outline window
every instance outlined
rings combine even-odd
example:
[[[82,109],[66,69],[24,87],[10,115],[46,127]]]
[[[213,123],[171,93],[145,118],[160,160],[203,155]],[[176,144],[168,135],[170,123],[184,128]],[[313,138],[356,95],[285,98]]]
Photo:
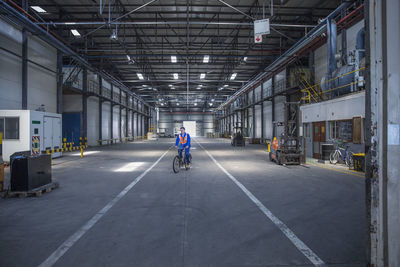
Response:
[[[339,138],[338,131],[338,126],[339,122],[337,121],[330,121],[329,124],[329,139],[337,139]]]
[[[340,139],[346,141],[353,141],[353,124],[352,120],[343,120],[341,121],[330,121],[329,124],[329,139]]]
[[[19,118],[17,117],[7,117],[5,118],[0,118],[0,132],[4,133],[3,134],[3,139],[19,139]]]

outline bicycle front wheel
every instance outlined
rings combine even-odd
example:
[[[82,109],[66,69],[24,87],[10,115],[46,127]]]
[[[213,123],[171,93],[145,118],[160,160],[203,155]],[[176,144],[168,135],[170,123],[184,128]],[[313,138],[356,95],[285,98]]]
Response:
[[[339,154],[336,150],[330,153],[330,163],[332,164],[336,164],[338,162],[339,158]]]
[[[174,173],[178,173],[180,169],[180,158],[179,156],[175,156],[173,162],[173,169]]]

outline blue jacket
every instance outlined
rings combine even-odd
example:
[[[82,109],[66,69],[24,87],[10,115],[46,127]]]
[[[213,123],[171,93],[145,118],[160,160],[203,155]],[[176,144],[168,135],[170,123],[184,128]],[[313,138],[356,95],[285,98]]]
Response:
[[[179,144],[179,148],[182,148],[186,146],[186,147],[190,148],[191,144],[191,139],[189,134],[185,132],[185,136],[184,134],[182,137],[185,137],[187,134],[187,143],[185,145],[181,144],[180,145],[179,143],[180,141],[179,135],[180,137],[181,135],[181,133],[178,134],[176,140],[176,146],[178,146],[178,144]]]

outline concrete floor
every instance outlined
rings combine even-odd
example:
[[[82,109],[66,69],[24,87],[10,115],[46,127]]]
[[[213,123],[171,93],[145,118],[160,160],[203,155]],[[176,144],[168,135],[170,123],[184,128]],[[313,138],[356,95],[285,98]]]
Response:
[[[98,213],[117,196],[122,190],[156,162],[175,141],[166,138],[156,142],[145,141],[91,149],[92,153],[83,159],[79,158],[78,153],[69,153],[61,159],[54,160],[53,179],[60,182],[60,188],[41,197],[0,199],[0,266],[36,266],[42,263],[94,216],[100,216],[96,223],[85,229],[81,237],[68,245],[61,257],[56,257],[55,266],[312,266],[311,262],[293,243],[228,176],[209,156],[202,147],[208,150],[217,162],[260,201],[272,214],[278,218],[310,249],[329,266],[364,266],[365,252],[364,230],[365,226],[364,180],[358,176],[315,166],[279,166],[266,160],[267,156],[261,145],[249,145],[244,148],[232,148],[227,140],[195,138],[202,146],[193,142],[193,169],[175,174],[172,170],[172,160],[176,152],[173,148],[136,184],[106,212]],[[115,171],[133,162],[131,171]]]

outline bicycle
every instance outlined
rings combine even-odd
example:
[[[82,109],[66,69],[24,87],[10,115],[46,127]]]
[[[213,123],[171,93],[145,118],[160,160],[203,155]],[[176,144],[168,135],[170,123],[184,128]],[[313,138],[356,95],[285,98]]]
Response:
[[[349,168],[353,166],[354,166],[353,152],[349,151],[349,145],[346,145],[346,148],[340,147],[339,143],[338,143],[335,150],[330,153],[330,162],[331,164],[335,164],[340,160],[342,160]],[[342,152],[343,150],[343,154]]]
[[[179,149],[178,151],[178,155],[175,156],[173,160],[173,169],[174,173],[178,173],[180,170],[181,169],[185,168],[187,171],[189,168],[191,168],[186,165],[186,157],[187,156],[183,155],[183,160],[179,155]],[[189,159],[191,163],[192,161],[192,156],[189,152]]]

